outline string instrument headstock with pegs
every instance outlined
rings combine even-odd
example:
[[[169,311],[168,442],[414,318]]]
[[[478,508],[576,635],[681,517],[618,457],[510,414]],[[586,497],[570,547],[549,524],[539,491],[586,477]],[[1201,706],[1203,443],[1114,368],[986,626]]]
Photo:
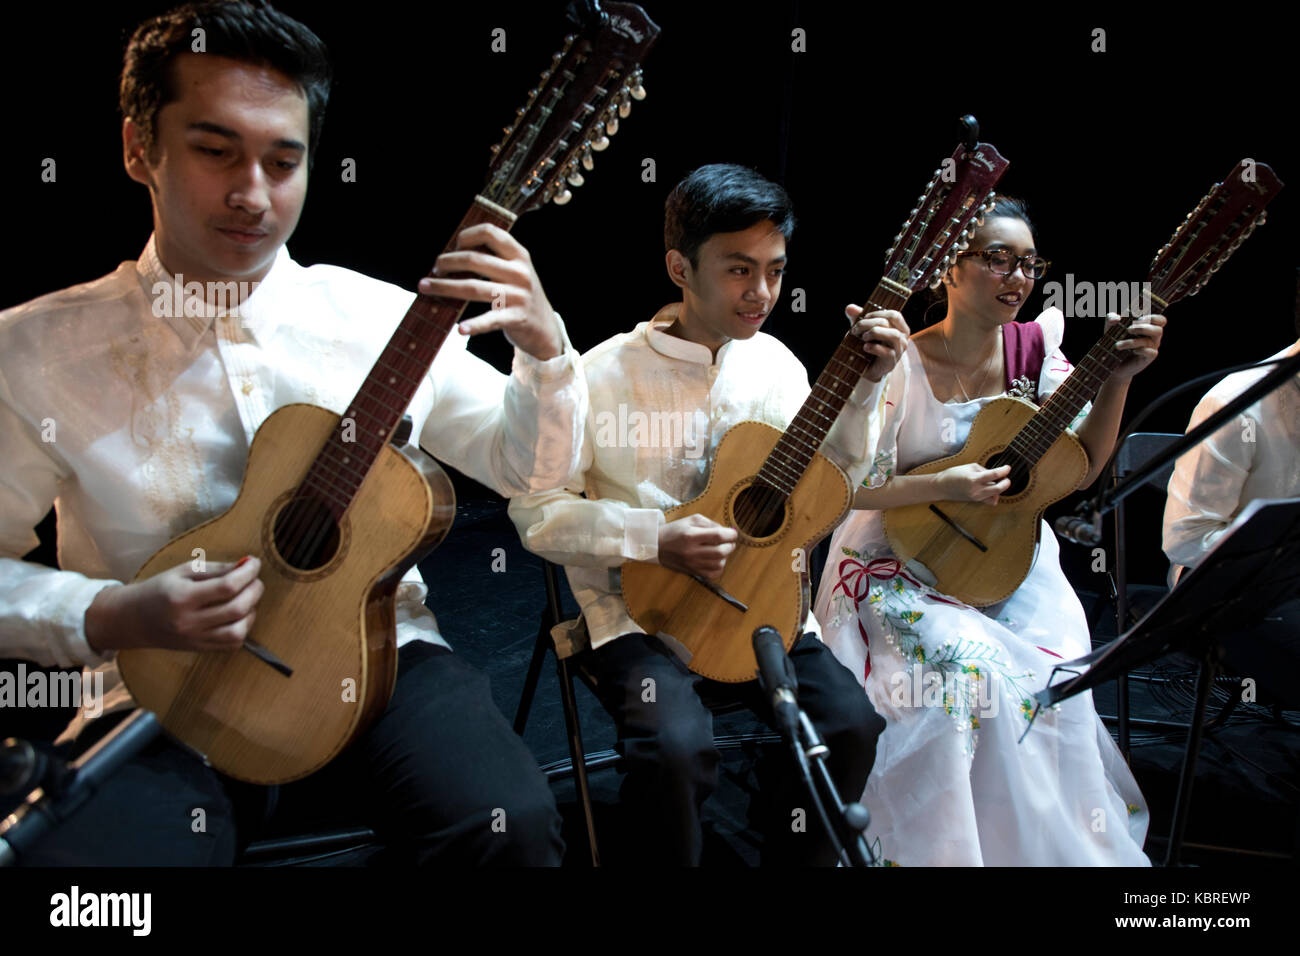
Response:
[[[518,216],[549,201],[564,206],[572,197],[572,189],[584,184],[583,171],[592,171],[595,153],[605,150],[634,102],[645,98],[640,64],[661,31],[636,4],[612,2],[601,5],[588,2],[570,16],[583,22],[580,30],[568,36],[513,121],[504,131],[503,140],[492,147],[493,158],[481,196]]]

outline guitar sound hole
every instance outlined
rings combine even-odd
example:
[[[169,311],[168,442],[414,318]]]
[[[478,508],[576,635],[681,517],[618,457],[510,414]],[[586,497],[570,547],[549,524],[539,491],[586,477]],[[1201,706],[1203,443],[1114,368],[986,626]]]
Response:
[[[1030,468],[1021,457],[1007,450],[994,454],[983,466],[987,468],[994,469],[1007,465],[1011,465],[1011,470],[1007,476],[1011,483],[1009,489],[1002,493],[1001,497],[1011,497],[1024,491],[1028,484],[1030,473]]]
[[[734,501],[733,514],[738,529],[752,538],[764,538],[776,532],[784,522],[786,502],[784,496],[772,489],[765,486],[755,484],[741,491]]]
[[[328,506],[318,498],[300,497],[290,501],[277,516],[273,532],[277,550],[289,566],[301,571],[310,571],[328,564],[338,550],[340,537],[337,523]]]

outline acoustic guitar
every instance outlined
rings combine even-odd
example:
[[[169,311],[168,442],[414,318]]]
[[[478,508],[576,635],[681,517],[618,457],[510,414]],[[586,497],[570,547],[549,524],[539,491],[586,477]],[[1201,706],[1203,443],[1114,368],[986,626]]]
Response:
[[[964,447],[957,453],[912,469],[907,475],[932,474],[956,465],[977,462],[990,469],[1010,465],[1010,486],[995,506],[973,502],[931,502],[885,509],[882,522],[892,550],[902,561],[916,560],[933,574],[938,591],[980,608],[1003,601],[1019,587],[1031,569],[1044,509],[1077,489],[1090,469],[1087,452],[1068,427],[1085,404],[1093,399],[1124,355],[1115,347],[1139,315],[1126,316],[1106,332],[1041,408],[1015,396],[996,398],[977,414]],[[1156,256],[1147,279],[1152,310],[1160,312],[1183,297],[1196,294],[1265,217],[1264,208],[1283,186],[1268,166],[1246,160],[1201,201]]]
[[[647,633],[669,635],[691,651],[690,670],[717,681],[740,682],[756,678],[757,664],[751,642],[754,630],[764,624],[780,631],[787,651],[800,636],[811,601],[805,557],[845,517],[854,495],[845,472],[819,452],[827,433],[874,357],[863,351],[861,339],[848,332],[785,432],[758,421],[739,422],[720,441],[703,494],[666,512],[667,522],[696,513],[739,531],[738,543],[717,583],[641,561],[622,565],[622,593],[630,615]],[[886,269],[864,310],[900,309],[914,291],[933,280],[969,238],[1008,162],[990,145],[978,142],[974,118],[966,117],[968,141],[943,161],[887,254]]]
[[[396,678],[395,590],[403,574],[446,535],[454,515],[453,487],[441,467],[410,449],[399,453],[389,440],[465,305],[462,301],[418,295],[343,415],[304,403],[284,406],[267,418],[253,438],[240,494],[231,509],[178,537],[150,558],[136,576],[140,581],[189,560],[197,547],[213,562],[260,556],[264,591],[245,653],[134,649],[118,654],[120,670],[131,694],[173,734],[228,776],[264,785],[295,780],[319,769],[358,736],[386,706]],[[592,152],[603,150],[633,101],[644,97],[639,65],[660,30],[635,4],[610,2],[570,35],[498,145],[484,186],[455,232],[486,221],[509,230],[518,216],[548,202],[567,203],[593,163]]]

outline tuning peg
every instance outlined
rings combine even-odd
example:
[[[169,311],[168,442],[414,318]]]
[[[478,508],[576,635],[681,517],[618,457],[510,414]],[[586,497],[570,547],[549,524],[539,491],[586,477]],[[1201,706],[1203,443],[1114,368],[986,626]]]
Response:
[[[589,145],[584,145],[580,161],[583,169],[590,171],[594,168],[594,158],[591,149]]]
[[[501,149],[501,144],[494,144],[490,146],[490,152],[494,155],[498,154]]]
[[[629,79],[629,91],[632,98],[638,101],[644,100],[647,94],[642,82],[642,75],[639,69]]]
[[[626,118],[630,115],[631,107],[631,101],[630,97],[625,90],[619,96],[617,102],[617,113],[620,118]]]
[[[610,144],[608,137],[603,134],[590,141],[591,149],[598,152],[607,149]]]
[[[892,246],[886,251],[885,256],[888,260],[893,254],[896,246]]]
[[[605,121],[604,126],[606,133],[611,136],[615,135],[619,128],[619,123],[617,117],[610,117]]]
[[[553,202],[557,205],[566,205],[572,198],[572,193],[568,188],[564,188],[554,197]]]
[[[936,289],[942,284],[942,270],[939,270],[929,282],[928,287],[932,290]]]
[[[575,187],[579,187],[583,185],[585,180],[581,173],[575,168],[571,168],[566,177],[568,183]]]

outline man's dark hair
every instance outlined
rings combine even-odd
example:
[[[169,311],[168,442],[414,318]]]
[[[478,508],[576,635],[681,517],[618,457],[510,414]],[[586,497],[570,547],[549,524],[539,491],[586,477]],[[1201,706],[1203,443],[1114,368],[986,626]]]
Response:
[[[754,170],[731,164],[714,164],[700,167],[684,178],[667,197],[665,208],[665,250],[676,249],[688,258],[693,267],[698,267],[698,250],[713,234],[741,231],[766,220],[771,220],[788,242],[796,225],[790,198],[781,186],[766,179]]]
[[[157,116],[162,107],[176,99],[174,64],[180,54],[194,52],[201,36],[203,53],[272,68],[292,79],[303,90],[309,109],[308,164],[315,159],[329,94],[331,69],[325,45],[310,29],[261,0],[207,0],[180,6],[137,26],[126,49],[119,94],[120,110],[140,127],[147,155],[156,148]]]

